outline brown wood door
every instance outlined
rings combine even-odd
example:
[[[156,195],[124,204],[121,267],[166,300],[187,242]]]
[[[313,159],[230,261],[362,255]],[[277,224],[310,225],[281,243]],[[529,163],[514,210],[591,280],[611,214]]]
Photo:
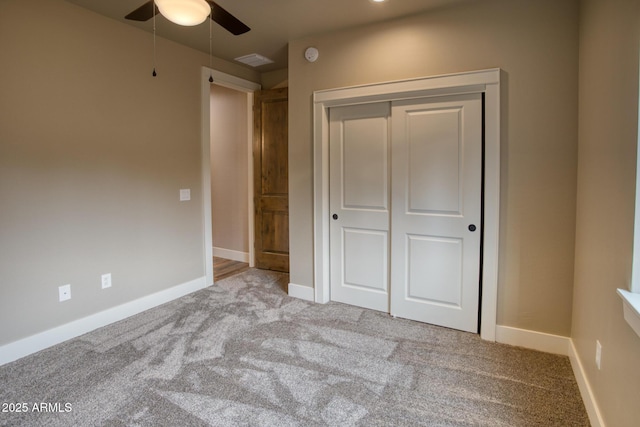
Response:
[[[255,264],[257,268],[289,272],[289,231],[288,200],[288,88],[283,88],[256,92],[254,100],[254,144],[253,148],[254,164],[255,244]]]

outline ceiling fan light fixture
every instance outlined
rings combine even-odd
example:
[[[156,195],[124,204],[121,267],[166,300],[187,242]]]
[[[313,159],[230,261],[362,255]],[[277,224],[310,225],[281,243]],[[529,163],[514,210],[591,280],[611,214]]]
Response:
[[[205,21],[211,12],[211,6],[204,0],[154,0],[161,14],[170,21],[183,26],[193,26],[198,25]]]

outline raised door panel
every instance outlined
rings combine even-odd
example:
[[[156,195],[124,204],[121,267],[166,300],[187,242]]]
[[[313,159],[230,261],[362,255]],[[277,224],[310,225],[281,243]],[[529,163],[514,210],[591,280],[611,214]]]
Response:
[[[388,288],[387,272],[388,256],[388,233],[383,231],[343,228],[342,242],[343,246],[344,273],[343,285],[368,291],[374,291],[386,293]]]
[[[261,97],[261,112],[263,125],[261,139],[261,179],[262,183],[261,188],[263,196],[271,195],[276,196],[288,194],[288,141],[287,116],[288,112],[287,99],[283,99],[279,98],[268,101]]]
[[[386,211],[388,206],[388,132],[385,118],[356,118],[343,120],[342,151],[342,163],[341,167],[342,183],[343,207],[349,209],[372,209]]]
[[[462,239],[444,238],[433,236],[421,236],[407,235],[406,239],[408,256],[406,270],[408,274],[406,298],[412,301],[444,305],[455,308],[461,308],[462,284]]]
[[[408,211],[417,213],[460,214],[462,198],[461,183],[461,169],[463,165],[460,129],[461,119],[461,109],[457,107],[451,109],[421,110],[407,113],[406,122],[408,137],[411,142],[408,146],[408,161],[409,175],[407,183],[409,187],[408,192]]]

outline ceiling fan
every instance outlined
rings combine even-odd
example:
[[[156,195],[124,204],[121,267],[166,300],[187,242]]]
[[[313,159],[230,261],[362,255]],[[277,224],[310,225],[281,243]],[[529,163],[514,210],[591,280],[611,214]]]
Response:
[[[210,12],[212,20],[220,25],[228,31],[235,35],[239,35],[248,32],[250,28],[230,13],[213,1],[209,0],[203,0],[210,6],[211,10]],[[158,1],[154,6],[154,0],[150,0],[124,17],[125,19],[144,22],[154,17],[163,8],[159,6]],[[194,24],[185,24],[189,26]]]

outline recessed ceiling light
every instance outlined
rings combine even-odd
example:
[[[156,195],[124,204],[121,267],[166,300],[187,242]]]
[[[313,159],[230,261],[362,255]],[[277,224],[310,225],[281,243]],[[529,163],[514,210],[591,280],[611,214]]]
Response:
[[[381,3],[387,0],[371,0],[372,2]]]

